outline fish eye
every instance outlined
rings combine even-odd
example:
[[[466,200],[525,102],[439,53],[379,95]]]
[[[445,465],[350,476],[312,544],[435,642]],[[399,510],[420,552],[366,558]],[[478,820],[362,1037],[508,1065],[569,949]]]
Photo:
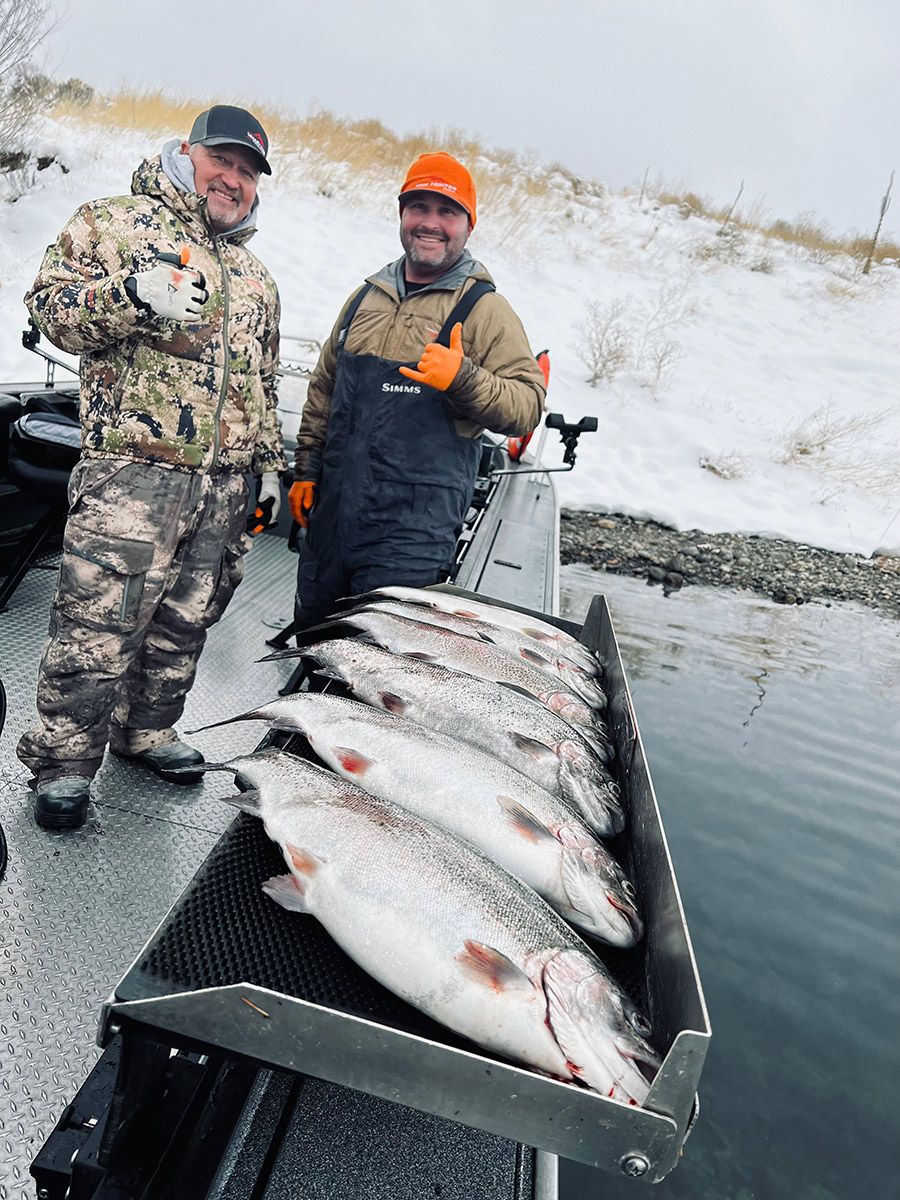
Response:
[[[630,899],[635,900],[637,893],[635,888],[630,880],[623,878],[621,881],[621,888],[625,895]]]
[[[644,1037],[649,1037],[652,1033],[652,1026],[649,1020],[639,1010],[635,1009],[630,1013],[629,1018],[630,1023],[637,1033]]]

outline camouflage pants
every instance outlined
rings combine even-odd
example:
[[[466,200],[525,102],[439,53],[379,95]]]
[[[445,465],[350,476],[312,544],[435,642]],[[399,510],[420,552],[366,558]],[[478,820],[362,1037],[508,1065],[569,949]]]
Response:
[[[193,474],[135,462],[83,458],[74,468],[69,485],[69,511],[60,574],[38,680],[37,705],[41,726],[22,735],[16,754],[34,773],[95,775],[107,745],[136,753],[168,739],[153,732],[170,729],[182,713],[208,629],[221,617],[242,576],[246,537],[247,487],[241,474]]]

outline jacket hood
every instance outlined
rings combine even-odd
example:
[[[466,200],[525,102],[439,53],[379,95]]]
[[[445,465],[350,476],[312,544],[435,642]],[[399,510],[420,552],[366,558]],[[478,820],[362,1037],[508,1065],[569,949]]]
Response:
[[[165,144],[160,155],[142,162],[133,174],[131,190],[134,195],[146,195],[159,200],[186,220],[200,221],[208,233],[211,233],[206,217],[206,199],[194,193],[194,172],[190,157],[180,152],[181,139],[173,138]],[[235,227],[218,236],[241,243],[248,241],[255,231],[259,202],[257,195],[247,216]]]

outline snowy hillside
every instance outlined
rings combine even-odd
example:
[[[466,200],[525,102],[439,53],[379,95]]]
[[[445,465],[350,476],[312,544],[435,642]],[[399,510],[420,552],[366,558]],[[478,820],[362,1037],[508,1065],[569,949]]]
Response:
[[[896,264],[875,266],[867,277],[849,257],[818,260],[780,241],[738,231],[636,196],[610,196],[600,188],[574,195],[570,178],[559,176],[557,192],[533,197],[523,179],[510,181],[487,163],[469,163],[479,185],[479,221],[468,248],[483,261],[524,322],[535,352],[548,347],[552,363],[548,407],[572,420],[596,414],[600,430],[582,438],[575,472],[555,476],[562,503],[655,518],[681,529],[769,534],[855,554],[900,553],[900,274]],[[273,179],[262,179],[259,232],[252,246],[272,271],[283,295],[283,334],[324,339],[347,295],[363,277],[399,255],[395,179],[361,180],[338,165],[277,156]],[[158,152],[163,139],[128,131],[113,135],[47,122],[38,151],[62,161],[34,174],[18,200],[0,205],[0,380],[35,378],[41,365],[19,345],[27,314],[20,299],[36,273],[44,249],[80,202],[129,190],[132,171],[142,156]],[[548,435],[546,462],[559,466],[562,452],[555,434]]]

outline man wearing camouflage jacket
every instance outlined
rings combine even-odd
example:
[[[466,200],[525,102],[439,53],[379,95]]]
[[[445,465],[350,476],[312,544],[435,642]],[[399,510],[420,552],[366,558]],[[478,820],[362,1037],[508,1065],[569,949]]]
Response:
[[[72,473],[61,571],[38,681],[37,706],[42,725],[22,736],[16,752],[34,774],[36,821],[46,828],[76,828],[86,821],[91,782],[107,748],[174,782],[195,783],[201,772],[170,773],[203,763],[202,755],[179,739],[173,726],[182,713],[208,629],[221,617],[242,575],[248,495],[244,472],[262,476],[260,499],[274,521],[279,501],[279,474],[286,466],[275,392],[280,306],[274,280],[245,245],[255,230],[258,175],[269,174],[267,137],[258,121],[243,109],[218,105],[197,117],[187,143],[175,138],[134,173],[131,196],[97,201],[81,207],[48,251],[26,302],[38,327],[59,347],[80,356],[82,456]]]

